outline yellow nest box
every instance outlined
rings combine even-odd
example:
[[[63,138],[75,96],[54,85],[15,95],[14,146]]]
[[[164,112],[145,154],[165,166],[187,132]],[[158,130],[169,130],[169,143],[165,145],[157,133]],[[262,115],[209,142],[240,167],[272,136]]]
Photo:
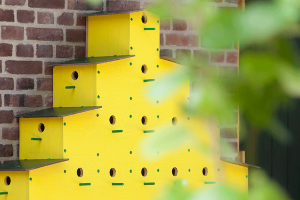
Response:
[[[190,147],[178,150],[175,155],[169,155],[155,162],[151,162],[144,159],[140,151],[140,142],[150,134],[155,134],[159,126],[166,124],[173,126],[181,123],[185,124],[194,123],[200,125],[197,120],[192,119],[183,112],[180,105],[189,101],[189,81],[187,81],[177,93],[166,101],[162,99],[150,99],[144,94],[149,86],[181,66],[169,60],[161,59],[159,55],[159,30],[160,24],[159,17],[147,11],[129,10],[131,11],[103,12],[92,13],[87,16],[87,58],[79,59],[56,64],[53,70],[53,107],[40,111],[19,115],[20,121],[20,160],[0,165],[0,200],[74,199],[151,199],[156,198],[159,192],[166,184],[171,183],[179,179],[187,179],[189,188],[196,188],[200,186],[215,184],[218,176],[227,176],[237,188],[247,190],[248,184],[248,166],[242,163],[236,164],[224,162],[225,170],[219,170],[220,166],[213,163],[199,154],[196,148]],[[215,132],[220,132],[216,125]]]

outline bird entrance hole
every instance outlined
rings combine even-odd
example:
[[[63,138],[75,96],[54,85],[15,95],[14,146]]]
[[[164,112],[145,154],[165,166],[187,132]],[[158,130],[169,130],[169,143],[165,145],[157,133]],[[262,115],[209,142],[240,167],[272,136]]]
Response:
[[[8,176],[6,176],[4,180],[5,185],[10,185],[11,183],[11,178]]]
[[[116,173],[116,170],[113,168],[111,168],[109,173],[110,173],[111,178],[112,177],[115,177]]]
[[[141,173],[143,177],[147,176],[147,170],[144,166],[144,168],[142,168]]]
[[[145,125],[147,124],[147,120],[148,121],[146,116],[143,116],[141,120],[142,124]]]
[[[71,76],[73,80],[77,80],[78,78],[78,72],[77,71],[73,71],[71,75]]]
[[[116,119],[114,115],[110,116],[109,120],[112,125],[114,125],[116,121]]]
[[[208,171],[207,167],[204,167],[202,171],[203,175],[206,176],[207,176],[208,172]]]
[[[38,127],[39,132],[44,132],[45,129],[45,125],[42,123],[40,123]]]
[[[144,14],[141,19],[144,24],[148,23],[147,22],[147,16]]]
[[[78,177],[82,177],[83,175],[83,169],[82,168],[78,168],[77,171],[77,175]]]
[[[178,170],[175,166],[172,170],[172,172],[173,176],[177,176],[178,172]]]
[[[175,125],[176,125],[178,120],[176,119],[178,118],[174,117],[172,119],[172,124]]]
[[[144,65],[146,64],[142,65],[141,69],[142,73],[146,74],[144,73],[146,73],[148,69],[146,65]]]

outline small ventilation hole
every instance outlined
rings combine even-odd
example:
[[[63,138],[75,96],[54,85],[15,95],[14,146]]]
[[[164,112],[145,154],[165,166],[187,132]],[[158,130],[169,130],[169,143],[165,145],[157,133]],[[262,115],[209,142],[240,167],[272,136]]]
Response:
[[[202,171],[203,175],[206,176],[207,176],[208,172],[208,171],[207,167],[204,167]]]
[[[109,173],[110,173],[111,178],[112,177],[115,177],[116,173],[116,170],[113,168],[111,168]]]
[[[110,116],[109,120],[112,125],[115,124],[116,120],[115,116],[113,115],[111,116]]]
[[[5,185],[10,185],[11,183],[11,178],[8,176],[6,176],[4,180]]]
[[[141,19],[144,24],[148,23],[147,22],[147,16],[144,14]]]
[[[144,73],[146,73],[148,69],[146,65],[144,65],[146,64],[142,65],[141,69],[142,73],[146,74]]]
[[[83,175],[83,169],[82,168],[78,168],[77,171],[77,175],[78,177],[82,177]]]
[[[178,120],[176,119],[178,118],[174,117],[172,119],[172,124],[175,125],[176,125]]]
[[[172,172],[173,176],[177,176],[178,172],[178,170],[175,166],[172,170]]]
[[[142,124],[145,125],[147,124],[147,120],[148,121],[146,116],[143,116],[141,120]]]
[[[78,73],[79,72],[76,71],[72,72],[71,76],[73,80],[77,80],[78,78]]]
[[[145,176],[143,177],[147,176],[147,170],[144,166],[144,168],[142,168],[141,172],[142,176]]]
[[[44,132],[45,129],[45,125],[42,123],[40,123],[38,127],[39,132]]]

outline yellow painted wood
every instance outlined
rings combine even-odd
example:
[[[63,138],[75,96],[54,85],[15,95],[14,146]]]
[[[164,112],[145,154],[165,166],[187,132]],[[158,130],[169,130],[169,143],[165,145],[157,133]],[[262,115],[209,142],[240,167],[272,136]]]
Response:
[[[53,69],[53,77],[54,75],[53,84],[53,107],[71,107],[90,106],[94,106],[97,98],[95,88],[95,65],[75,65],[73,66],[55,66]],[[78,74],[78,79],[73,81],[72,74],[75,70]],[[66,89],[65,86],[75,86],[75,89]]]
[[[20,159],[57,159],[62,158],[63,154],[63,145],[62,128],[63,124],[62,123],[63,119],[60,117],[53,117],[49,118],[19,118],[20,130],[20,150],[19,155]],[[40,123],[43,123],[45,127],[44,132],[39,132],[39,127]],[[42,141],[34,141],[30,138],[42,138]]]
[[[234,164],[223,161],[222,160],[222,164],[224,168],[226,180],[226,184],[227,184],[240,190],[241,191],[248,191],[248,167]]]
[[[88,17],[88,57],[94,56],[95,57],[103,56],[124,55],[129,55],[129,37],[130,33],[129,26],[130,21],[129,12],[124,14],[109,15],[91,16]]]
[[[8,192],[8,194],[2,195],[0,195],[0,200],[28,200],[29,198],[29,172],[27,171],[19,171],[21,172],[13,171],[0,171],[0,192]],[[5,183],[5,179],[6,175],[10,177],[11,181],[10,185],[6,185]]]

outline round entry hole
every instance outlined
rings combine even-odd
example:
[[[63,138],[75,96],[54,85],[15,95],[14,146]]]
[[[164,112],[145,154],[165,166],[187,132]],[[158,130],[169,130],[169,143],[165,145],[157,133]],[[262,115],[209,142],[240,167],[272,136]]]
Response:
[[[145,176],[143,177],[147,176],[147,170],[144,166],[144,168],[142,168],[141,172],[142,176]]]
[[[115,177],[116,173],[116,170],[113,168],[111,168],[109,173],[110,173],[111,178],[112,177]]]
[[[207,167],[204,167],[202,171],[203,175],[206,176],[207,176],[208,172],[208,171]]]
[[[113,115],[111,116],[110,116],[109,120],[112,125],[115,124],[116,120],[115,116]]]
[[[77,175],[78,177],[82,177],[83,175],[83,169],[82,168],[78,168],[77,171]]]
[[[10,185],[11,182],[11,178],[8,176],[6,176],[4,180],[5,185]]]
[[[77,80],[78,78],[78,73],[79,72],[76,71],[72,72],[71,76],[73,80]]]
[[[144,24],[148,23],[147,22],[147,16],[144,14],[141,19]]]
[[[148,121],[146,116],[143,116],[141,120],[142,124],[145,125],[147,124],[147,120]]]
[[[175,125],[176,125],[178,120],[176,119],[178,118],[174,117],[172,119],[172,124]]]
[[[172,170],[172,172],[173,176],[177,176],[178,172],[178,170],[175,166]]]
[[[44,132],[45,129],[45,125],[42,123],[40,123],[38,127],[39,132]]]
[[[142,65],[141,69],[142,73],[146,74],[144,73],[146,73],[148,69],[146,65],[144,65],[146,64]]]

